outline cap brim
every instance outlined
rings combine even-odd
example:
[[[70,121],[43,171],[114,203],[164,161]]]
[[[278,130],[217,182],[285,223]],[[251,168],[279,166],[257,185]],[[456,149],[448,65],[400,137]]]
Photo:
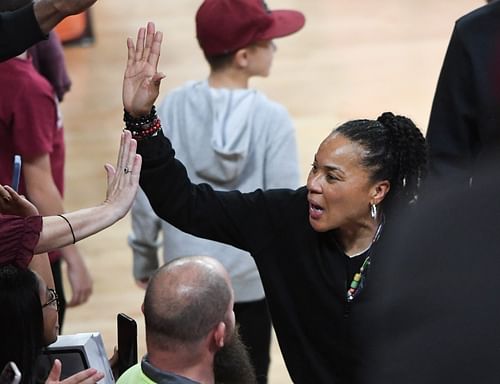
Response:
[[[273,19],[273,23],[259,38],[265,40],[277,38],[286,36],[294,33],[300,30],[304,26],[305,22],[305,16],[301,12],[290,10],[273,10],[271,13]]]

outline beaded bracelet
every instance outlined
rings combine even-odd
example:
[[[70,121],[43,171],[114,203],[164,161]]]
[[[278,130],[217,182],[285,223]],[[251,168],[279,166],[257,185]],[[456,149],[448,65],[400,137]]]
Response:
[[[155,136],[156,133],[160,130],[161,130],[161,122],[159,118],[156,118],[152,123],[148,125],[143,127],[144,128],[139,131],[131,131],[132,135],[132,138],[138,140],[151,136]]]
[[[151,136],[155,136],[161,128],[161,122],[156,113],[155,105],[153,106],[149,114],[147,115],[136,118],[132,117],[125,109],[123,119],[125,123],[127,130],[131,131],[133,139],[139,140]]]
[[[125,110],[124,109],[124,114],[123,121],[125,122],[127,129],[132,130],[141,130],[143,125],[148,124],[149,124],[156,118],[157,118],[155,106],[153,105],[151,110],[149,114],[135,118],[131,115]]]

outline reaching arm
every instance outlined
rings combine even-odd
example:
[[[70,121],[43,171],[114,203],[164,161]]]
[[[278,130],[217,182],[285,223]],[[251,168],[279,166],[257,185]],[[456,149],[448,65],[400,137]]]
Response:
[[[283,225],[283,213],[290,211],[292,199],[299,199],[302,204],[305,200],[302,194],[283,190],[262,192],[260,189],[252,193],[243,194],[237,191],[227,192],[216,192],[208,184],[192,185],[183,165],[175,159],[171,143],[165,138],[160,130],[156,136],[142,138],[138,145],[138,151],[144,155],[143,162],[144,166],[141,172],[141,185],[157,215],[182,231],[201,237],[229,244],[256,254],[281,233]],[[149,23],[147,29],[141,28],[138,33],[137,43],[135,47],[131,39],[128,39],[128,58],[123,87],[123,101],[125,109],[133,116],[142,116],[149,113],[158,93],[158,88],[162,75],[158,74],[157,67],[161,44],[161,34],[155,31],[153,23]],[[305,212],[307,204],[303,204]]]
[[[48,34],[50,30],[66,17],[70,15],[74,15],[82,12],[94,4],[97,0],[35,0],[34,5],[34,13],[41,30],[44,34]]]
[[[62,198],[53,180],[49,155],[45,154],[37,157],[25,160],[23,168],[24,178],[28,197],[38,209],[42,215],[55,215],[62,214],[64,211]],[[92,280],[89,273],[82,256],[78,249],[73,243],[60,249],[62,256],[67,264],[68,276],[72,290],[72,297],[67,306],[75,306],[83,303],[87,301],[92,292]],[[64,220],[60,216],[59,219]]]
[[[71,224],[77,241],[103,230],[125,216],[132,204],[137,190],[141,166],[141,157],[136,154],[137,142],[131,138],[130,132],[126,131],[122,133],[119,153],[116,168],[109,164],[105,165],[107,176],[107,189],[105,201],[100,205],[64,214]],[[43,227],[37,244],[35,248],[35,253],[42,253],[68,245],[74,241],[67,222],[57,216],[44,216],[43,221]],[[19,195],[10,186],[0,187],[0,213],[22,216],[35,215],[39,214],[36,207],[25,198]],[[125,168],[131,172],[124,173]]]
[[[40,30],[39,26],[35,17],[32,3],[28,5],[12,12],[0,12],[0,61],[7,60],[20,54],[32,45],[44,38],[44,34]]]
[[[126,131],[121,134],[121,143],[116,168],[109,164],[105,165],[107,176],[107,189],[105,202],[97,206],[64,214],[71,224],[77,241],[96,233],[108,227],[123,217],[129,210],[133,202],[137,190],[141,166],[141,157],[136,154],[137,142],[131,138],[130,132]],[[44,225],[36,251],[40,252],[72,243],[73,239],[67,223],[58,216],[44,217],[43,221]]]
[[[44,39],[49,32],[54,27],[67,16],[79,13],[88,8],[96,2],[96,0],[34,0],[36,1],[12,12],[4,12],[0,13],[0,61],[6,60],[18,55],[40,40]]]
[[[127,213],[134,199],[138,184],[141,165],[141,158],[136,153],[136,142],[131,137],[130,132],[122,133],[120,149],[117,164],[118,173],[112,165],[106,164],[108,186],[105,201],[96,207],[88,208],[65,214],[71,225],[77,241],[97,232],[113,224]],[[68,245],[73,242],[73,237],[67,222],[59,216],[43,217],[43,227],[37,244],[35,248],[35,253],[41,253]],[[37,215],[37,209],[23,197],[18,195],[11,187],[0,187],[0,213],[7,213],[15,215]],[[75,297],[75,302],[85,299],[85,293],[81,289]],[[40,265],[43,261],[34,261]],[[48,279],[48,286],[54,286],[50,283]]]

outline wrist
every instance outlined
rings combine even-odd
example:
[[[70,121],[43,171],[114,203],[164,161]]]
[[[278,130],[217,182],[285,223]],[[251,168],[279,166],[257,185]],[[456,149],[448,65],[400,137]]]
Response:
[[[124,115],[123,120],[126,126],[125,129],[131,131],[133,139],[140,140],[152,136],[156,136],[161,128],[161,122],[157,115],[156,110],[154,104],[150,111],[146,114],[136,117],[130,113],[126,110],[124,110]]]
[[[108,227],[112,225],[121,219],[127,214],[128,210],[120,206],[114,202],[109,200],[105,200],[98,208],[99,214],[103,221],[102,225],[104,225],[103,229]]]

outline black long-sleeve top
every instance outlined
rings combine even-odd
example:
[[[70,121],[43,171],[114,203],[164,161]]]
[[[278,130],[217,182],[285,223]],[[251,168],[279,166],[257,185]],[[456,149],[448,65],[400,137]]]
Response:
[[[358,263],[359,258],[349,259],[338,246],[332,232],[320,233],[314,231],[308,221],[307,189],[303,187],[296,190],[259,190],[249,193],[215,191],[207,184],[195,185],[191,184],[183,165],[174,158],[174,152],[169,142],[162,134],[139,142],[138,152],[144,157],[140,183],[158,215],[180,229],[198,236],[227,243],[250,252],[255,259],[263,282],[277,336],[290,376],[295,383],[352,383],[363,362],[358,335],[363,334],[370,317],[362,314],[369,296],[367,288],[349,305],[346,301],[346,291],[352,277],[352,263]]]

